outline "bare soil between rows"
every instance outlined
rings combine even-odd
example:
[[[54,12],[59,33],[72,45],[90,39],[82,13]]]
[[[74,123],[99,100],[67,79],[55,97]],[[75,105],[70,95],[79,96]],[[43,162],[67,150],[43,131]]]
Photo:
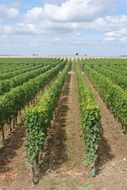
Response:
[[[54,114],[54,118],[46,140],[44,154],[43,153],[42,171],[43,169],[42,178],[39,184],[32,186],[28,168],[25,162],[24,150],[25,142],[25,133],[24,128],[22,125],[15,130],[13,135],[6,140],[4,146],[0,148],[0,190],[36,190],[120,190],[118,189],[127,190],[127,138],[122,132],[120,123],[114,117],[112,113],[108,109],[97,91],[85,75],[84,78],[92,91],[95,95],[97,101],[101,108],[101,122],[103,133],[99,151],[98,174],[95,178],[92,178],[90,168],[88,165],[86,156],[84,152],[85,147],[82,136],[79,112],[79,104],[76,77],[72,66],[72,71],[69,73],[60,98],[58,106]]]
[[[121,125],[111,112],[103,101],[96,89],[91,83],[87,76],[83,73],[84,77],[84,78],[93,93],[95,94],[96,100],[101,109],[101,118],[102,134],[102,138],[100,143],[99,156],[99,160],[98,164],[99,174],[94,180],[90,180],[89,183],[93,184],[93,187],[98,190],[103,190],[101,189],[108,190],[120,190],[118,189],[126,190],[127,188],[127,136],[123,134]]]
[[[76,188],[84,183],[84,175],[85,171],[83,163],[84,161],[84,145],[81,134],[78,97],[76,81],[74,73],[69,73],[61,95],[58,106],[54,114],[54,120],[52,121],[52,125],[48,133],[48,136],[46,140],[45,149],[43,156],[42,168],[43,170],[42,178],[39,184],[35,186],[32,186],[30,177],[28,169],[25,163],[24,149],[25,141],[25,136],[24,127],[22,126],[16,130],[12,137],[7,140],[8,142],[2,150],[0,150],[2,159],[0,159],[1,162],[0,185],[1,190],[22,190],[26,189],[28,190],[35,189],[42,190],[59,189],[63,190],[66,189],[70,190]]]

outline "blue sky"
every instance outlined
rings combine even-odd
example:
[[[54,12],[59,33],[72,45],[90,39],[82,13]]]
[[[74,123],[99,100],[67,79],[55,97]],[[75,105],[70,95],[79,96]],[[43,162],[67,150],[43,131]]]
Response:
[[[80,55],[88,54],[89,55],[122,55],[127,54],[127,1],[123,0],[68,0],[64,1],[60,0],[40,0],[32,1],[21,0],[17,1],[7,0],[0,0],[0,54],[19,55],[30,55],[34,53],[41,55],[72,55],[76,53],[74,52],[79,52]]]

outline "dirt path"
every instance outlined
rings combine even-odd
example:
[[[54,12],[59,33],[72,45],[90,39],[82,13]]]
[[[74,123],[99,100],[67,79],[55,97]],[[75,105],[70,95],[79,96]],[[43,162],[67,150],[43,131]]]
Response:
[[[121,132],[121,126],[108,109],[96,90],[86,76],[84,74],[84,77],[92,91],[95,94],[97,101],[101,108],[101,122],[103,130],[103,135],[99,152],[100,158],[98,165],[99,173],[97,177],[93,178],[90,175],[90,171],[87,164],[84,152],[84,143],[81,134],[81,126],[79,112],[79,105],[77,88],[75,74],[72,70],[69,74],[63,89],[62,95],[61,95],[58,107],[54,115],[54,119],[52,123],[52,127],[49,130],[44,153],[43,158],[42,166],[43,172],[42,179],[38,185],[32,186],[28,170],[25,161],[24,150],[25,134],[23,128],[17,128],[14,135],[6,142],[6,148],[0,149],[0,190],[70,190],[127,190],[127,139],[125,135]]]
[[[6,161],[6,168],[9,168],[9,175],[7,172],[1,173],[3,181],[0,184],[0,190],[33,190],[31,189],[38,190],[77,190],[88,186],[85,182],[84,178],[87,174],[89,176],[88,172],[84,166],[84,157],[85,159],[84,150],[84,146],[83,141],[81,135],[81,131],[79,111],[79,106],[77,88],[75,76],[74,72],[70,72],[63,90],[59,103],[58,107],[55,113],[54,119],[52,123],[52,126],[49,131],[48,136],[46,143],[43,161],[42,166],[43,170],[43,174],[42,179],[38,185],[32,187],[28,170],[24,162],[25,157],[24,156],[24,148],[25,136],[20,136],[20,133],[17,132],[17,134],[11,144],[16,144],[22,142],[15,150],[11,149],[13,153],[13,155],[7,163]],[[7,151],[3,149],[3,152]]]
[[[93,93],[95,94],[97,102],[100,106],[101,110],[101,123],[103,131],[103,135],[99,152],[100,157],[99,164],[100,173],[99,174],[94,180],[90,181],[97,190],[103,190],[101,189],[108,190],[118,190],[122,189],[123,190],[127,190],[127,136],[125,136],[122,132],[121,128],[121,124],[116,120],[111,112],[110,112],[105,104],[97,91],[93,86],[87,77],[84,74],[84,77]]]

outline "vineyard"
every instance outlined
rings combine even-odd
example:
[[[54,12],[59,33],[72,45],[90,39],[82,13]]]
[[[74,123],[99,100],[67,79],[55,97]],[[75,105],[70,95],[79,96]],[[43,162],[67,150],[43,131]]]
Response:
[[[114,58],[83,58],[78,57],[74,58],[0,58],[0,190],[30,190],[34,189],[43,190],[112,190],[127,189],[127,101],[127,59]]]

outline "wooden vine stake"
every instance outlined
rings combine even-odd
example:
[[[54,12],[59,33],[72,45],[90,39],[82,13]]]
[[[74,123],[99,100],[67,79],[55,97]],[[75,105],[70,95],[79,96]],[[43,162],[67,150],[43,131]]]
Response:
[[[10,133],[12,133],[12,128],[11,123],[12,119],[9,119],[8,124],[10,129]]]
[[[33,158],[31,163],[30,164],[29,169],[30,167],[30,173],[33,185],[34,184],[38,184],[39,182],[39,178],[37,174],[37,169],[38,165],[37,167],[37,162],[36,158]]]
[[[6,140],[5,139],[4,129],[4,125],[2,123],[1,127],[2,137],[2,141]]]
[[[15,116],[13,119],[13,128],[14,130],[17,125],[17,122],[18,118],[17,120],[18,116]]]
[[[22,123],[22,111],[20,110],[17,115],[17,124],[18,122],[18,117],[19,119],[19,123]]]

